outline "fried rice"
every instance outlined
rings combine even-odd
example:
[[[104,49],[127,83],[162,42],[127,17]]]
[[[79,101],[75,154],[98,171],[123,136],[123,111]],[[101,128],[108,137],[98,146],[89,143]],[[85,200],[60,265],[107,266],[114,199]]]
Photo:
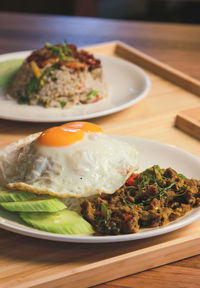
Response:
[[[7,90],[7,96],[16,99],[20,104],[41,105],[45,107],[54,107],[67,108],[73,105],[93,103],[99,101],[107,96],[107,90],[103,74],[101,63],[99,59],[94,58],[94,56],[86,51],[77,49],[75,45],[63,43],[65,44],[55,46],[50,44],[39,50],[34,51],[24,62],[17,73],[13,81]]]

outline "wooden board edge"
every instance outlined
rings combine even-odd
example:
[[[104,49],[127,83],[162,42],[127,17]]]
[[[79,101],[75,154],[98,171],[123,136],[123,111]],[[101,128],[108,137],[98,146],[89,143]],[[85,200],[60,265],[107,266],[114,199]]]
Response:
[[[175,124],[174,124],[176,128],[178,128],[184,132],[185,132],[199,140],[200,140],[200,125],[199,125],[192,119],[188,117],[182,113],[178,113],[175,120]]]
[[[51,288],[56,287],[63,288],[67,286],[69,288],[80,287],[88,287],[102,283],[140,272],[160,266],[182,259],[196,255],[200,253],[200,233],[173,240],[150,247],[131,252],[94,263],[82,266],[78,268],[72,269],[71,273],[65,272],[50,276],[37,283],[26,283],[25,286],[20,286],[20,288],[26,287],[39,288]]]
[[[118,41],[116,44],[116,53],[120,56],[154,73],[187,90],[199,96],[200,96],[200,81],[164,63],[128,45],[122,42]]]
[[[148,70],[161,77],[183,88],[188,91],[200,96],[200,81],[162,62],[154,58],[123,42],[115,40],[117,41],[106,42],[95,45],[92,45],[84,48],[95,53],[96,52],[101,52],[101,50],[107,50],[115,52],[116,54],[125,59],[143,68]]]

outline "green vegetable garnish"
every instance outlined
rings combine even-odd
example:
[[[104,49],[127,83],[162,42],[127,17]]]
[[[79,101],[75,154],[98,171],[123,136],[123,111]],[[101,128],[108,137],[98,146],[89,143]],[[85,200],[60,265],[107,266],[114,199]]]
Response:
[[[72,50],[68,47],[66,40],[65,40],[63,44],[62,43],[65,53],[70,56],[72,54]]]
[[[66,104],[66,102],[62,101],[60,103],[61,108],[64,108]]]
[[[45,45],[46,47],[50,49],[51,53],[58,57],[60,59],[58,60],[65,61],[65,55],[61,47],[58,47],[51,44],[47,42]]]
[[[97,95],[98,93],[98,91],[93,91],[87,94],[87,99],[93,98],[92,97]]]
[[[31,93],[32,95],[32,91],[33,92],[40,86],[40,82],[39,79],[38,79],[35,77],[34,77],[29,84],[27,90],[27,95],[28,99]]]
[[[45,43],[45,47],[49,49],[51,53],[58,57],[60,61],[65,61],[65,57],[68,56],[70,56],[72,54],[72,50],[67,46],[66,42],[65,42],[59,47],[51,44],[47,42]]]
[[[176,181],[174,181],[174,182],[169,185],[169,186],[164,188],[165,192],[166,191],[173,187],[176,183]]]
[[[182,174],[178,174],[178,175],[181,179],[185,179],[186,177]]]
[[[121,196],[123,204],[128,206],[149,204],[148,203],[154,198],[158,199],[159,200],[163,198],[164,199],[172,197],[177,197],[181,196],[185,194],[185,192],[180,194],[172,195],[168,195],[167,193],[173,186],[177,184],[177,181],[174,181],[167,186],[168,178],[164,175],[162,169],[157,165],[155,165],[151,168],[147,169],[138,176],[135,182],[134,186],[127,187],[129,188],[128,193],[133,193],[133,196],[135,200],[135,203],[130,203],[132,202],[128,201]],[[148,189],[152,186],[157,191],[155,194],[151,195],[148,194]],[[186,178],[183,174],[177,174],[180,178],[184,179]],[[141,199],[141,195],[143,195],[144,198],[145,199]]]
[[[101,206],[101,211],[102,215],[106,218],[107,221],[110,217],[110,212],[108,208],[107,208],[105,204],[102,203]]]
[[[27,88],[26,92],[26,96],[21,97],[18,101],[19,104],[25,104],[29,102],[30,96],[30,95],[38,89],[40,85],[40,79],[38,79],[34,76],[30,82]]]

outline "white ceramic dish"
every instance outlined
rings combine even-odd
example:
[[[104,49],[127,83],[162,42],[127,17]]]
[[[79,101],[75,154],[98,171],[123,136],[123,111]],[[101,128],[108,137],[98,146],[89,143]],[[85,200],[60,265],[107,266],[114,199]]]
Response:
[[[106,115],[122,110],[142,100],[146,95],[150,87],[150,82],[149,78],[145,72],[137,66],[126,61],[111,56],[101,55],[96,55],[96,57],[100,58],[102,62],[106,80],[109,84],[109,97],[103,100],[93,104],[81,105],[74,106],[69,109],[53,108],[45,108],[40,106],[20,105],[14,100],[6,99],[5,94],[3,90],[0,91],[0,118],[12,120],[35,122],[59,122],[89,119]],[[0,62],[13,59],[21,58],[25,58],[30,54],[29,50],[24,52],[19,52],[0,55]]]
[[[162,227],[143,229],[139,233],[114,236],[78,236],[72,235],[72,236],[50,233],[34,229],[25,225],[14,213],[10,213],[4,210],[0,210],[0,227],[13,232],[33,237],[57,241],[84,243],[96,243],[117,242],[142,239],[167,233],[183,227],[191,223],[200,218],[200,208],[196,208],[181,218],[167,225]],[[117,139],[126,141],[135,144],[139,152],[139,163],[141,171],[156,164],[160,165],[163,168],[172,167],[178,172],[183,174],[190,178],[191,177],[199,179],[200,165],[200,158],[197,157],[183,150],[170,145],[165,144],[148,140],[130,137],[115,136]]]

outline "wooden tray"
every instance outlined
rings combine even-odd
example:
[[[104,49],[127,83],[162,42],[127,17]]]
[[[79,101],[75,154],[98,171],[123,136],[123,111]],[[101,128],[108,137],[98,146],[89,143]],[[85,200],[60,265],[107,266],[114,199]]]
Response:
[[[86,244],[60,243],[31,238],[0,230],[0,288],[55,287],[76,287],[87,287],[158,266],[174,261],[195,255],[200,253],[200,220],[189,226],[168,234],[148,239],[120,243],[100,244]],[[106,132],[114,134],[148,138],[178,146],[200,156],[200,148],[199,141],[174,127],[175,118],[178,111],[196,107],[199,103],[199,98],[195,95],[200,95],[200,83],[196,80],[136,50],[125,44],[118,42],[112,42],[88,48],[88,50],[124,58],[143,67],[147,71],[152,83],[151,90],[146,98],[132,107],[118,113],[93,120],[97,124],[101,125]],[[29,134],[39,131],[50,126],[49,124],[25,123],[13,122],[1,119],[0,127],[1,139],[1,148],[7,144]]]

